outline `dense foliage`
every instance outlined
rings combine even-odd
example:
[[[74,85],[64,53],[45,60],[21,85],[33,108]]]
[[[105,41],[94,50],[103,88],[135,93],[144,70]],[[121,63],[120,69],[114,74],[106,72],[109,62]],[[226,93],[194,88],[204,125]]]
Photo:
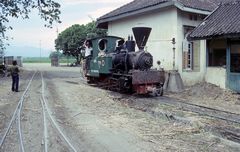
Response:
[[[0,50],[0,57],[1,59],[4,55],[4,51],[2,50]],[[0,64],[1,64],[1,63],[0,62]]]
[[[50,28],[54,21],[58,23],[60,23],[60,17],[59,19],[60,11],[60,4],[52,0],[0,0],[0,6],[1,10],[0,17],[0,51],[4,51],[4,44],[5,40],[8,40],[8,38],[5,34],[7,30],[12,29],[12,27],[8,25],[10,17],[11,18],[19,18],[28,19],[29,17],[29,13],[34,10],[38,10],[40,18],[46,21],[46,22],[45,26]]]
[[[59,58],[63,56],[63,54],[62,53],[58,51],[53,51],[55,52],[51,52],[49,56],[49,58],[59,57]]]
[[[91,22],[85,25],[81,25],[77,24],[73,25],[62,32],[60,33],[55,41],[55,46],[56,50],[62,51],[64,55],[72,56],[76,58],[78,64],[80,61],[80,52],[83,44],[86,39],[95,37],[100,36],[105,36],[106,34],[106,30],[98,29],[96,27],[96,22],[94,21]]]

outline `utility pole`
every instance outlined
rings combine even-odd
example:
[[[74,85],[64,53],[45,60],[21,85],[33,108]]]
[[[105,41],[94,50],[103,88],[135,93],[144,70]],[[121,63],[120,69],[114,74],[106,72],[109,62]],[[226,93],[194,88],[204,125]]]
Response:
[[[59,66],[59,50],[57,50],[57,65],[55,66]],[[59,32],[57,24],[56,27],[56,31],[57,37],[56,40],[58,38]]]
[[[41,39],[39,44],[40,46],[40,63],[41,61],[41,50],[42,52],[41,48],[42,50],[41,45]]]
[[[175,65],[175,59],[176,57],[175,56],[176,52],[175,54],[176,47],[175,46],[176,42],[175,38],[172,38],[173,49],[172,47],[173,51],[173,70],[176,70]]]

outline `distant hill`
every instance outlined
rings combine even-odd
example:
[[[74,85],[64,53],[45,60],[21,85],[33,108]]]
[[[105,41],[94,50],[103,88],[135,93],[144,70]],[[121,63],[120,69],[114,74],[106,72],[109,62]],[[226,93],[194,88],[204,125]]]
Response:
[[[48,49],[41,48],[41,54],[40,52],[40,48],[28,46],[16,46],[10,45],[12,46],[7,46],[5,51],[5,55],[8,56],[14,56],[31,57],[49,57],[49,55],[51,51]]]

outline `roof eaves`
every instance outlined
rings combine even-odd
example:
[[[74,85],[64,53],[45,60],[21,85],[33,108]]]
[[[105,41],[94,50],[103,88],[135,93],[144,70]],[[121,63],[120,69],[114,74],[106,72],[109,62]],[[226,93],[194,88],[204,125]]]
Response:
[[[189,41],[204,40],[219,39],[221,39],[226,38],[224,39],[229,38],[239,38],[240,37],[240,33],[229,33],[231,34],[227,34],[215,35],[211,35],[199,37],[188,37],[187,40]]]
[[[171,1],[167,2],[165,2],[158,5],[152,6],[153,7],[149,7],[142,9],[137,10],[121,13],[123,14],[119,14],[115,16],[113,16],[106,18],[101,18],[97,20],[97,22],[98,24],[106,22],[112,21],[123,18],[135,15],[137,15],[152,11],[157,9],[164,8],[169,6],[173,6],[175,2]]]
[[[187,7],[181,4],[180,2],[176,1],[171,1],[167,2],[164,2],[158,5],[153,6],[137,10],[130,11],[128,12],[124,12],[124,13],[109,17],[105,18],[101,18],[97,19],[97,26],[102,23],[104,23],[117,20],[120,19],[135,15],[137,15],[152,11],[157,9],[166,8],[164,7],[174,6],[179,9],[186,12],[196,13],[198,14],[209,15],[211,13],[210,11],[202,10],[194,8]]]
[[[208,15],[212,12],[211,11],[203,10],[195,8],[187,7],[183,5],[179,2],[176,1],[174,4],[175,6],[176,7],[181,10],[185,12],[195,13],[198,14]]]

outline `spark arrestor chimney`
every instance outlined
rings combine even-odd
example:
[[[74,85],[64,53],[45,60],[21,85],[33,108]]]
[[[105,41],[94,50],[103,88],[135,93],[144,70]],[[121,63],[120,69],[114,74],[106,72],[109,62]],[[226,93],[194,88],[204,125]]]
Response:
[[[153,28],[145,27],[135,27],[131,29],[133,30],[133,32],[137,45],[139,49],[139,50],[143,50],[146,44],[152,29]]]

